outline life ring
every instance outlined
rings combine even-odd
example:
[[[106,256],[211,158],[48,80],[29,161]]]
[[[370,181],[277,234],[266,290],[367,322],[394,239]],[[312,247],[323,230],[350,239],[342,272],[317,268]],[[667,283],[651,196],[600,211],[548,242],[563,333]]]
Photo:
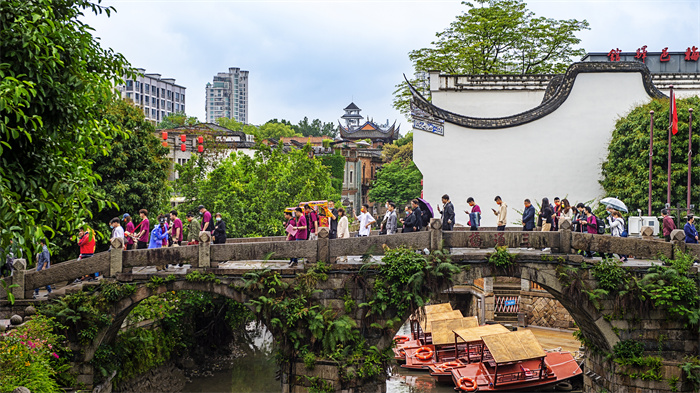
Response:
[[[404,349],[400,349],[399,352],[399,356],[403,358],[407,357],[406,356],[406,353]]]
[[[410,341],[410,337],[401,335],[403,336],[395,336],[393,340],[399,344],[403,344],[409,341]]]
[[[434,352],[430,347],[424,346],[418,349],[415,354],[416,358],[420,359],[421,360],[428,360],[432,358],[434,353]]]
[[[472,379],[468,377],[464,376],[458,379],[458,388],[463,391],[472,392],[474,392],[478,390],[478,386],[475,379]]]
[[[451,370],[455,368],[461,367],[463,364],[459,362],[446,362],[448,363],[444,363],[437,366],[444,372]]]

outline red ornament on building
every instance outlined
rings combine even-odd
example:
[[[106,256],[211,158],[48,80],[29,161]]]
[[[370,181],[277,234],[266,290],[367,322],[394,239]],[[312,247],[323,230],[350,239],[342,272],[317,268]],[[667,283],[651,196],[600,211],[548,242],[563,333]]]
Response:
[[[200,144],[204,143],[203,142],[203,138],[204,137],[201,136],[197,137],[197,142]]]
[[[185,152],[186,150],[186,145],[183,143],[180,148],[182,152]]]
[[[700,57],[700,52],[697,52],[698,48],[694,46],[692,46],[692,48],[688,47],[685,53],[685,60],[688,61],[697,61]]]
[[[165,140],[168,138],[168,133],[166,132],[162,132],[162,139]]]
[[[167,141],[163,141],[162,144],[162,146],[166,148],[168,147],[168,143]]]
[[[204,149],[202,145],[198,145],[198,152],[201,153],[202,153]]]
[[[620,58],[621,50],[618,48],[614,49],[612,49],[608,54],[607,56],[609,57],[610,61],[620,61]]]
[[[645,60],[647,53],[647,49],[646,51],[647,46],[645,45],[636,50],[635,59],[641,59],[642,62],[645,62]]]
[[[670,56],[668,52],[668,47],[667,47],[663,49],[661,54],[660,57],[660,61],[662,62],[666,62],[670,61]]]
[[[181,134],[180,137],[181,142],[184,142],[182,143],[186,142],[186,136],[185,134]]]

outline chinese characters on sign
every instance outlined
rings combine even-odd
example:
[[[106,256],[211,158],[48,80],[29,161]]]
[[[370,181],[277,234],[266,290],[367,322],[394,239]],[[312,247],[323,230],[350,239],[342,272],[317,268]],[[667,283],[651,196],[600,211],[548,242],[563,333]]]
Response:
[[[686,49],[685,54],[685,61],[692,61],[697,62],[700,58],[700,52],[698,52],[698,47],[693,46]],[[606,55],[611,62],[616,62],[621,61],[621,57],[622,51],[618,48],[614,48]],[[644,63],[647,57],[647,46],[645,45],[637,49],[634,58]],[[659,55],[659,62],[670,62],[671,56],[668,51],[668,47],[664,47]]]
[[[640,48],[638,48],[636,52],[635,59],[641,59],[642,62],[645,62],[646,57],[647,53],[646,48],[648,47],[645,45]]]
[[[620,61],[620,55],[621,51],[618,47],[617,49],[613,49],[609,52],[607,56],[609,57],[610,61]]]

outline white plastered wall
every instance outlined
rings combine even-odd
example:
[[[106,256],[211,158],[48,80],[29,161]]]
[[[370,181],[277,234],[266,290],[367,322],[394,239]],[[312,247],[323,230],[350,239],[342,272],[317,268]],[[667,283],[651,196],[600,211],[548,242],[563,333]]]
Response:
[[[559,108],[547,116],[523,125],[500,129],[469,129],[445,122],[444,137],[414,129],[414,160],[424,176],[424,198],[435,206],[443,194],[449,194],[455,206],[457,224],[467,225],[466,198],[472,195],[483,212],[482,226],[496,226],[496,220],[490,208],[497,208],[493,198],[499,194],[509,206],[507,222],[511,225],[521,218],[514,209],[523,210],[523,199],[539,200],[543,197],[568,197],[572,204],[603,197],[599,182],[601,164],[607,154],[607,148],[616,121],[636,106],[651,100],[644,88],[641,73],[588,73],[578,75],[570,95]],[[470,100],[457,97],[471,92],[443,92],[433,95],[433,105],[460,114],[478,113],[500,104],[496,94],[491,99],[474,102],[472,110],[464,105]]]

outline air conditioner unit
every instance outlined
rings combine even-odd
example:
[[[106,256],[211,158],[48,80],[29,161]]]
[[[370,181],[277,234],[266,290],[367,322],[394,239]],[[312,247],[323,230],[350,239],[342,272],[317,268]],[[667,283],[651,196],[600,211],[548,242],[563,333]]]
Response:
[[[653,216],[633,216],[629,217],[628,224],[628,234],[631,236],[639,236],[641,232],[641,228],[644,226],[650,226],[653,230],[653,236],[657,236],[659,233],[660,226],[658,218]]]

